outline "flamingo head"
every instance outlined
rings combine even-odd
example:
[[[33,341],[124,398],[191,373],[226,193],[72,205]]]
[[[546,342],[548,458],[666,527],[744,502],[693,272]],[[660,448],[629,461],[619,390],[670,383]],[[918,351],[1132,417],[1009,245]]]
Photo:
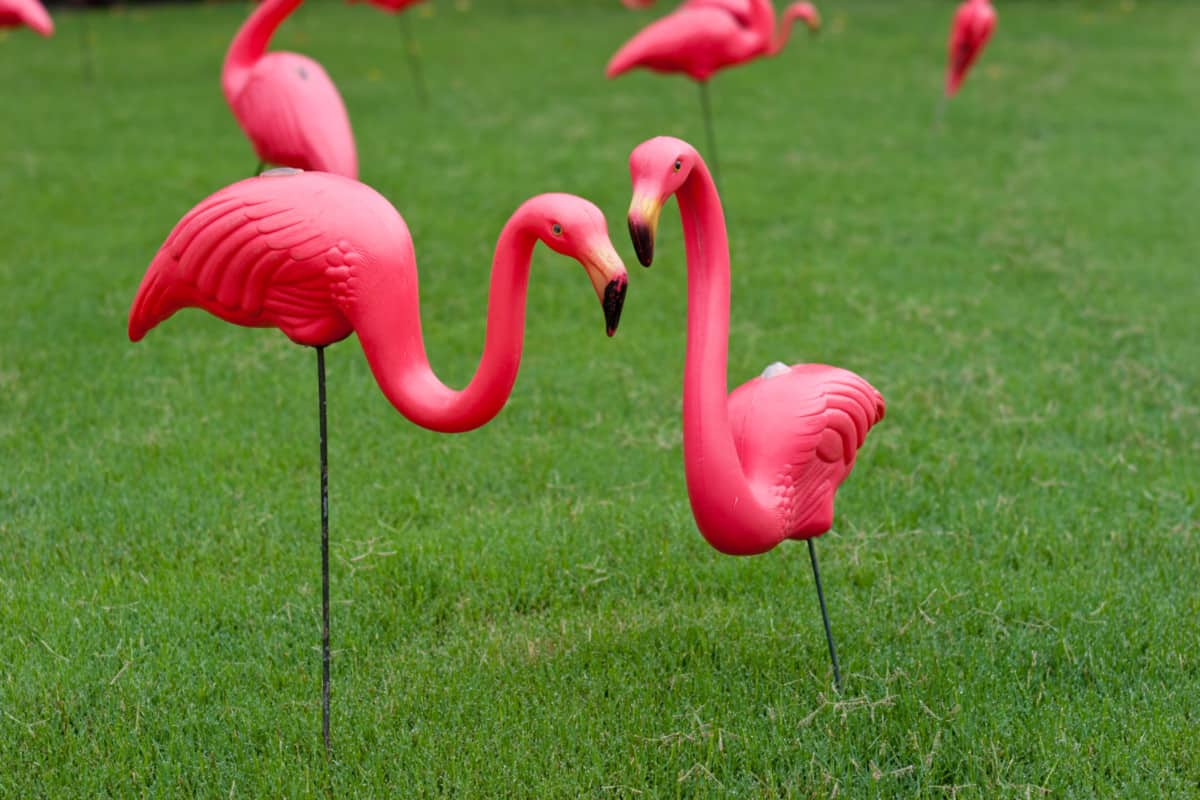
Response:
[[[821,26],[821,20],[819,12],[813,4],[809,2],[797,2],[788,7],[785,12],[785,16],[800,19],[807,27],[812,34],[819,33]]]
[[[641,264],[648,267],[652,264],[655,239],[659,217],[666,200],[683,186],[697,166],[706,169],[699,154],[691,145],[677,138],[663,136],[647,140],[634,149],[630,157],[630,172],[633,185],[633,196],[628,215],[628,226],[635,250]]]
[[[557,193],[539,195],[525,202],[517,212],[532,235],[556,252],[573,258],[583,266],[589,277],[603,308],[608,336],[612,336],[617,329],[627,289],[628,278],[626,269],[609,238],[606,221],[601,211],[592,203],[574,195]]]

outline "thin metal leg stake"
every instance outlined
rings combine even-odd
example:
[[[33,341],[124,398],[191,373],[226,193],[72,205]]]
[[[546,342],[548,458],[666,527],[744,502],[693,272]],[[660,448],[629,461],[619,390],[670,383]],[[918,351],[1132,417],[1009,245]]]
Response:
[[[705,155],[706,162],[711,165],[714,182],[719,183],[719,165],[717,149],[712,122],[711,105],[707,80],[698,82],[699,86],[702,111],[708,143],[708,151]]]
[[[840,695],[842,688],[839,666],[823,593],[813,539],[809,537],[807,541],[824,627],[831,659],[836,690]]]
[[[322,615],[322,728],[324,744],[328,754],[331,750],[330,723],[330,627],[329,576],[329,512],[328,489],[328,463],[324,347],[319,345],[316,349],[317,357],[320,446],[321,521]]]
[[[418,45],[406,14],[400,13],[399,18],[405,42],[405,47],[411,74],[417,96],[422,108],[429,108],[429,94],[424,78]]]
[[[932,133],[937,134],[941,134],[943,127],[943,123],[947,102],[947,97],[943,94],[940,98],[936,107],[932,129]]]

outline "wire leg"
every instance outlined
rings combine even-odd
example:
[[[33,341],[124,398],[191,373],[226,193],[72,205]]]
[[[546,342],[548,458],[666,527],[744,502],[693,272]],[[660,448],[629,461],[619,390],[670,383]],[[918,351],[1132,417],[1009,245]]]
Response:
[[[96,79],[96,61],[89,19],[90,10],[85,6],[79,11],[81,38],[81,56],[83,72],[85,80],[88,84],[94,84]]]
[[[317,357],[319,420],[320,440],[321,528],[322,610],[322,727],[323,739],[327,754],[331,753],[330,722],[330,651],[329,554],[329,534],[328,465],[324,347],[319,345],[316,349]]]
[[[405,47],[415,91],[422,108],[428,108],[429,102],[428,90],[424,78],[418,46],[406,14],[401,13],[399,17],[405,41]]]
[[[813,538],[808,538],[807,542],[822,616],[831,660],[836,690],[840,695],[842,690],[839,666],[822,588]]]
[[[719,183],[719,164],[717,148],[712,121],[711,106],[707,80],[699,82],[700,98],[703,118],[707,137],[708,149],[705,160],[707,164],[711,166],[714,182]]]

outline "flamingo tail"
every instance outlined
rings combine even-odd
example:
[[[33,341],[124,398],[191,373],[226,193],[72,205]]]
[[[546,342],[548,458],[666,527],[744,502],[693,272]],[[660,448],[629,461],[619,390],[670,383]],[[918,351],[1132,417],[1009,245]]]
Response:
[[[128,336],[133,343],[139,341],[152,329],[175,313],[181,306],[171,287],[171,282],[164,279],[163,272],[156,260],[144,277],[133,302],[128,322]]]

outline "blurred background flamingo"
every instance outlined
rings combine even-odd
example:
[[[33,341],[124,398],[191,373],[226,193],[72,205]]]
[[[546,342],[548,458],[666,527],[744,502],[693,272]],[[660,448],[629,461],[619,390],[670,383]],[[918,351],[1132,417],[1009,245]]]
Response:
[[[944,94],[938,106],[937,123],[940,124],[946,101],[958,92],[969,70],[978,58],[993,32],[996,21],[996,13],[989,0],[965,0],[958,6],[952,21],[949,39]]]
[[[836,490],[849,474],[869,429],[885,416],[883,396],[862,378],[847,370],[818,364],[785,365],[777,361],[726,397],[730,291],[730,262],[726,226],[715,183],[699,153],[683,140],[661,136],[640,144],[629,156],[633,195],[627,223],[641,264],[651,265],[659,214],[669,196],[677,197],[685,238],[688,278],[688,314],[683,409],[685,471],[691,507],[700,532],[720,552],[743,556],[768,551],[785,539],[807,539],[835,682],[840,692],[840,672],[821,585],[813,539],[831,528]]]
[[[317,349],[322,527],[323,737],[328,750],[330,689],[327,453],[324,348],[357,332],[372,371],[387,399],[405,416],[420,426],[443,432],[465,432],[488,423],[506,403],[516,380],[523,345],[526,291],[532,254],[538,241],[581,262],[603,307],[608,335],[618,327],[628,276],[610,241],[602,212],[584,199],[564,194],[539,195],[521,204],[501,232],[494,255],[484,352],[474,376],[462,391],[445,387],[429,366],[421,328],[416,261],[410,234],[403,219],[385,198],[361,183],[331,174],[282,169],[236,183],[203,200],[177,224],[148,267],[131,308],[127,335],[135,342],[182,307],[199,307],[226,321],[250,327],[278,327],[295,343]]]
[[[353,178],[358,176],[356,148],[348,116],[340,94],[321,65],[309,57],[289,52],[265,52],[270,39],[283,20],[301,4],[302,0],[265,0],[250,16],[237,33],[227,52],[222,72],[222,89],[235,117],[252,144],[260,160],[256,173],[266,164],[329,172]]]
[[[44,37],[53,36],[54,28],[53,22],[49,14],[38,0],[0,0],[0,28],[28,27]]]
[[[703,118],[714,175],[719,175],[717,149],[712,125],[708,81],[717,71],[780,52],[788,40],[795,20],[802,19],[814,33],[820,26],[819,14],[810,2],[798,2],[788,6],[777,29],[773,0],[688,0],[675,11],[645,27],[617,51],[606,66],[606,76],[611,79],[639,67],[662,73],[683,73],[698,83]]]

